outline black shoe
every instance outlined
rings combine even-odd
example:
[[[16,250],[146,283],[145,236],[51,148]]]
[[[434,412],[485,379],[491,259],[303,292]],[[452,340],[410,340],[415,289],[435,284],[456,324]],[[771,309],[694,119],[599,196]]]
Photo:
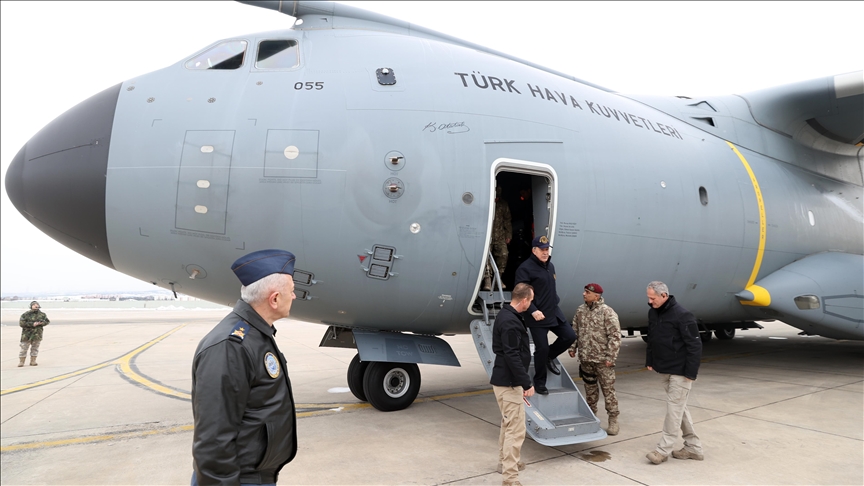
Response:
[[[554,360],[549,359],[551,360],[547,360],[547,367],[552,373],[556,375],[560,375],[560,371],[559,369],[554,362]]]
[[[548,389],[544,386],[535,386],[535,392],[542,395],[548,395],[549,393]]]

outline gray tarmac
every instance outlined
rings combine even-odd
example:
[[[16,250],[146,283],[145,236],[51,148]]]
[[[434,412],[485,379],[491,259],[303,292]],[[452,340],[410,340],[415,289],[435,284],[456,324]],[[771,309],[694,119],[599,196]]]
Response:
[[[528,467],[520,475],[522,484],[825,484],[864,484],[864,343],[798,336],[797,330],[780,323],[764,323],[764,330],[740,331],[733,341],[712,340],[705,348],[699,376],[688,405],[705,448],[705,461],[670,460],[656,467],[644,458],[658,440],[666,406],[658,375],[644,368],[644,343],[637,337],[624,340],[617,368],[621,434],[600,441],[564,447],[545,447],[526,439],[522,456]],[[46,310],[52,323],[46,328],[37,367],[17,367],[20,310],[2,310],[0,377],[0,460],[3,485],[60,484],[188,484],[191,471],[192,412],[189,400],[191,360],[198,342],[226,312],[222,310]],[[295,460],[283,469],[279,484],[501,484],[497,472],[498,408],[469,334],[447,337],[463,367],[421,366],[422,384],[419,399],[405,411],[382,413],[355,399],[347,388],[346,371],[354,350],[317,347],[326,327],[292,320],[277,322],[277,341],[287,358],[298,409],[299,450]],[[578,376],[576,362],[565,355],[562,360],[568,371]],[[605,429],[606,412],[599,413]]]

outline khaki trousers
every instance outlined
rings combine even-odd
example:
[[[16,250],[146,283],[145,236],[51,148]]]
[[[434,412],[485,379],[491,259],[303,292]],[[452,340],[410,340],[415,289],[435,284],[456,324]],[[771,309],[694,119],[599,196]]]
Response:
[[[521,448],[526,434],[525,413],[523,402],[523,387],[515,387],[493,386],[493,390],[502,416],[499,437],[499,460],[502,465],[502,481],[504,485],[515,483],[518,479],[518,464],[521,454]]]
[[[691,416],[686,405],[693,382],[680,375],[660,374],[667,394],[667,406],[662,435],[657,447],[657,451],[662,454],[668,456],[673,450],[674,443],[677,438],[679,430],[683,433],[684,443],[684,448],[688,450],[699,454],[703,453],[700,439],[696,434],[694,430]]]

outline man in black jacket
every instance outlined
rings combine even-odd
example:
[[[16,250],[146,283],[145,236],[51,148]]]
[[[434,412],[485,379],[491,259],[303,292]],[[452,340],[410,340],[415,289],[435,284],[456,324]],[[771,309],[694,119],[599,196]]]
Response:
[[[702,344],[694,315],[675,301],[674,296],[669,295],[668,287],[662,282],[655,281],[648,284],[647,293],[649,304],[649,326],[646,353],[646,367],[661,374],[667,397],[667,410],[661,438],[656,449],[645,456],[653,463],[658,464],[667,461],[670,452],[675,459],[704,460],[701,441],[694,431],[691,416],[686,406],[692,383],[696,380],[702,352]],[[680,429],[683,433],[684,447],[678,451],[672,449]]]
[[[527,310],[533,298],[533,290],[530,285],[520,283],[515,286],[511,295],[511,303],[504,305],[500,313],[496,316],[493,329],[493,351],[496,356],[490,381],[502,416],[499,438],[499,460],[498,471],[503,474],[503,485],[519,485],[518,471],[524,469],[524,464],[520,462],[521,449],[526,432],[523,398],[533,396],[534,390],[528,372],[531,358],[528,335],[521,313]]]
[[[545,236],[537,236],[532,243],[532,255],[519,266],[515,275],[515,283],[526,283],[531,285],[535,292],[535,300],[527,311],[531,314],[525,318],[532,335],[535,348],[534,357],[535,374],[534,385],[537,392],[544,395],[549,394],[546,387],[547,369],[559,376],[560,371],[553,361],[568,349],[577,337],[558,305],[560,300],[557,294],[555,268],[551,261],[549,239]],[[550,347],[548,340],[548,334],[551,330],[558,337]]]
[[[289,315],[294,295],[293,273],[295,256],[289,252],[280,250],[261,250],[240,258],[231,267],[243,285],[241,295],[232,313],[227,316],[199,343],[193,362],[192,403],[194,420],[192,485],[275,484],[282,467],[293,459],[297,451],[296,420],[293,397],[285,359],[276,344],[274,322]]]

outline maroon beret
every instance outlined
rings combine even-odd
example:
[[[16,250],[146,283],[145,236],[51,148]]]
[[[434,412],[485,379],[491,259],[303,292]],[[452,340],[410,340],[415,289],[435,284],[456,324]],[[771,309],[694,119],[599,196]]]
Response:
[[[598,294],[602,294],[603,293],[603,289],[602,288],[599,284],[594,283],[590,283],[584,287],[585,289]]]

